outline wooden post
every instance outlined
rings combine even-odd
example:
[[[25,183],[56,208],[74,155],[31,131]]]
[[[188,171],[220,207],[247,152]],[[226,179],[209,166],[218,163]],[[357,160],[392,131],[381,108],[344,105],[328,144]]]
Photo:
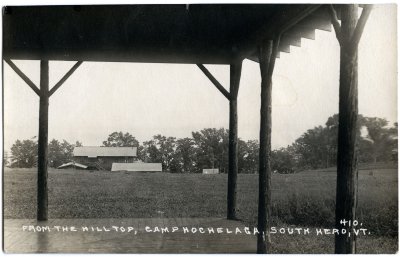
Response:
[[[238,62],[230,65],[230,95],[229,104],[230,108],[229,125],[229,158],[228,181],[227,204],[227,219],[237,219],[236,212],[236,202],[237,184],[238,162],[238,126],[237,103],[237,97],[239,88],[241,73],[242,61]]]
[[[279,38],[276,40],[268,40],[259,46],[259,59],[261,75],[261,108],[260,112],[261,116],[260,121],[260,140],[259,163],[259,191],[258,214],[258,230],[259,232],[257,240],[257,253],[269,253],[270,234],[269,236],[271,213],[271,169],[270,165],[271,147],[271,123],[272,119],[271,115],[272,91],[272,77],[274,65],[279,44]]]
[[[37,192],[37,220],[43,221],[48,219],[48,189],[47,185],[48,169],[48,118],[49,100],[50,96],[58,90],[61,86],[83,62],[79,60],[61,79],[49,92],[49,64],[48,60],[41,60],[40,65],[40,90],[11,60],[7,59],[5,61],[27,84],[40,98],[39,113],[39,126],[38,149],[38,163]]]
[[[39,126],[38,149],[38,166],[37,189],[37,219],[41,221],[47,220],[48,216],[48,190],[47,186],[48,168],[47,166],[48,162],[48,119],[49,97],[49,68],[47,59],[40,62],[40,95],[39,118]]]
[[[340,75],[339,98],[339,118],[338,139],[337,162],[337,175],[335,225],[337,229],[347,229],[348,234],[335,234],[335,253],[356,253],[356,239],[355,234],[350,232],[353,228],[352,224],[341,224],[342,219],[348,222],[356,221],[357,193],[358,172],[357,167],[356,144],[358,108],[358,44],[364,27],[372,6],[365,7],[359,21],[358,18],[358,5],[350,4],[341,6],[341,24],[339,24],[334,8],[331,5],[331,16],[337,38],[340,44]]]

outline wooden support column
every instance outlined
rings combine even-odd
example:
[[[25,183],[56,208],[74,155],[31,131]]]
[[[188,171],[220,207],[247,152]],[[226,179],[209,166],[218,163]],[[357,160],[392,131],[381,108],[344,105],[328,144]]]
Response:
[[[237,219],[236,207],[237,203],[236,197],[237,191],[238,158],[238,124],[237,103],[237,99],[241,75],[242,61],[230,64],[230,88],[229,111],[230,109],[229,118],[229,158],[228,181],[227,204],[227,219]]]
[[[48,190],[47,186],[48,168],[48,120],[49,98],[49,64],[47,60],[42,60],[40,63],[40,95],[39,118],[39,126],[38,149],[38,166],[37,189],[37,219],[41,221],[43,220],[47,220],[48,216]]]
[[[50,96],[56,92],[61,86],[82,63],[82,61],[78,61],[49,92],[49,60],[41,60],[40,65],[40,89],[9,59],[4,60],[27,84],[40,98],[39,111],[39,125],[38,148],[38,165],[37,188],[37,220],[43,221],[48,219],[48,189],[47,185],[48,171],[48,120],[49,100]]]
[[[258,213],[258,230],[259,232],[257,240],[257,253],[269,253],[270,234],[269,236],[271,214],[271,169],[270,165],[271,151],[271,125],[272,119],[271,115],[272,93],[272,76],[276,57],[279,45],[279,37],[275,40],[267,40],[260,45],[258,50],[261,75],[261,85],[260,136],[259,167],[259,190]]]
[[[356,144],[358,105],[358,44],[364,27],[372,6],[365,7],[359,21],[358,18],[358,5],[350,4],[341,6],[341,24],[339,23],[333,6],[330,6],[332,22],[336,32],[336,36],[340,44],[340,75],[339,98],[339,118],[338,141],[337,164],[337,175],[335,225],[338,230],[344,228],[350,231],[354,226],[347,224],[345,225],[341,223],[342,220],[351,221],[356,220],[358,170],[357,167]],[[356,238],[354,233],[343,234],[335,235],[335,253],[356,253]]]

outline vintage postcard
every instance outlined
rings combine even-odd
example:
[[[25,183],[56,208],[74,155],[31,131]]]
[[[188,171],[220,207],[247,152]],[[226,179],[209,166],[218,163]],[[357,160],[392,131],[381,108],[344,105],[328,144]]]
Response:
[[[3,167],[3,252],[10,253],[215,253],[329,254],[338,253],[392,254],[398,252],[398,223],[397,4],[266,3],[248,4],[227,3],[173,4],[2,5]]]

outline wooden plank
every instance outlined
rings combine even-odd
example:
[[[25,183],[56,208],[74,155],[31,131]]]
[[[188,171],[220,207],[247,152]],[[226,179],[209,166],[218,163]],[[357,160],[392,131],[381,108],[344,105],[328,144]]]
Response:
[[[47,60],[42,60],[40,63],[40,90],[39,121],[38,151],[38,167],[37,190],[37,220],[47,220],[48,208],[48,187],[47,185],[48,173],[48,119],[49,97],[48,93],[49,85],[49,64]]]
[[[270,236],[269,232],[271,215],[271,167],[270,163],[271,159],[271,137],[272,119],[271,115],[272,103],[272,76],[276,57],[279,47],[279,43],[280,37],[275,40],[269,40],[259,46],[259,55],[261,75],[261,96],[260,139],[259,162],[259,191],[258,214],[258,229],[260,233],[257,238],[257,253],[268,253],[270,250]]]
[[[218,81],[208,70],[205,66],[201,64],[197,64],[197,65],[200,69],[209,79],[222,94],[229,100],[231,96],[230,95],[230,94]]]
[[[227,204],[227,219],[236,219],[237,201],[236,197],[237,191],[237,184],[238,162],[238,125],[237,102],[237,97],[239,88],[241,73],[242,65],[242,61],[235,63],[231,64],[230,69],[230,86],[231,98],[229,104],[229,111],[230,109],[229,118],[229,154],[228,181]]]

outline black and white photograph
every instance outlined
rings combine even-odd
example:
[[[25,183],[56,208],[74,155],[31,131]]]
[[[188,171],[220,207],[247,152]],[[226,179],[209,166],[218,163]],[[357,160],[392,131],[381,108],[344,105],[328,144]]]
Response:
[[[9,2],[2,5],[2,253],[76,253],[229,254],[394,254],[398,252],[398,97],[397,7],[396,3],[254,3],[219,2],[211,3],[83,3],[45,4],[38,2],[19,4]]]

